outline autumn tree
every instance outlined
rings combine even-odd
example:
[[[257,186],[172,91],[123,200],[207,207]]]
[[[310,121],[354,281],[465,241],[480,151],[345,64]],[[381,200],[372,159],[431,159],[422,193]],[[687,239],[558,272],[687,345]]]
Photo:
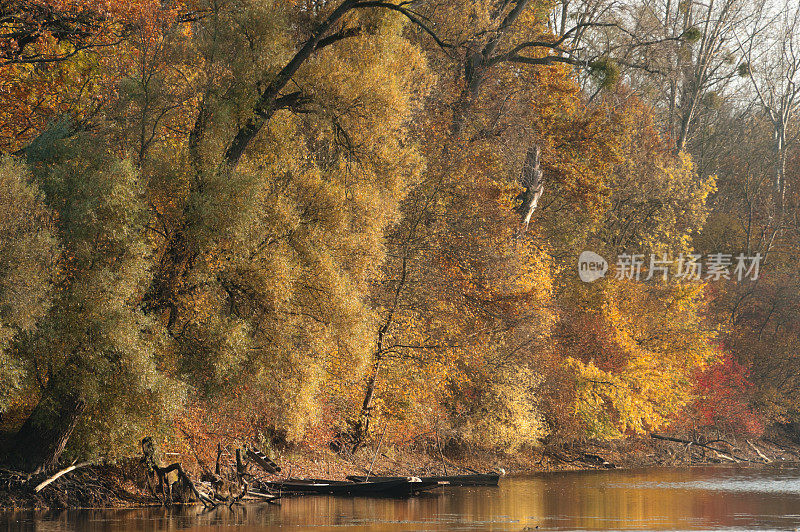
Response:
[[[168,435],[174,422],[201,438],[203,421],[292,444],[328,431],[355,448],[369,440],[377,421],[410,432],[435,430],[452,443],[516,450],[549,437],[614,437],[665,425],[676,412],[693,404],[696,380],[724,358],[712,347],[718,332],[705,296],[719,285],[609,279],[585,286],[574,275],[575,258],[585,248],[612,257],[620,252],[685,254],[723,240],[736,249],[740,231],[724,231],[726,214],[747,225],[747,250],[761,249],[757,236],[772,227],[768,200],[758,213],[763,177],[755,162],[762,145],[738,157],[754,166],[736,182],[737,161],[684,153],[691,139],[713,139],[733,156],[742,138],[721,138],[707,124],[735,124],[704,101],[730,74],[728,37],[742,5],[667,4],[649,15],[646,6],[597,1],[543,3],[535,0],[416,3],[361,0],[270,2],[251,0],[122,3],[94,1],[5,3],[0,10],[3,89],[0,93],[0,149],[11,156],[0,165],[0,201],[15,218],[0,224],[0,311],[0,355],[7,366],[0,409],[21,414],[12,458],[28,469],[53,465],[60,454],[122,453],[145,432]],[[765,285],[733,312],[752,327],[786,284]],[[726,335],[739,364],[757,348]],[[716,313],[736,300],[732,289],[710,303]],[[714,190],[713,173],[723,178],[709,218],[708,199]],[[776,230],[771,249],[794,242]],[[666,108],[670,131],[658,128]]]
[[[63,248],[63,277],[57,284],[52,306],[35,328],[16,345],[29,371],[29,378],[36,384],[35,407],[15,437],[11,455],[30,468],[53,466],[74,428],[82,449],[104,449],[119,441],[135,442],[138,422],[153,422],[179,403],[180,390],[167,384],[168,379],[157,367],[154,350],[164,332],[133,304],[146,279],[151,263],[145,240],[144,222],[147,212],[142,189],[133,165],[103,149],[103,141],[92,135],[81,135],[65,139],[54,133],[40,139],[28,152],[34,180],[42,190],[45,202],[56,214],[58,238]]]
[[[33,333],[50,308],[54,294],[54,285],[59,279],[58,259],[60,251],[54,230],[54,218],[45,205],[40,188],[32,181],[28,167],[9,158],[0,161],[0,211],[4,212],[0,227],[0,242],[2,261],[0,269],[0,355],[2,376],[0,380],[0,409],[5,412],[21,401],[24,393],[30,384],[29,373],[31,369],[20,355],[17,343],[24,337]]]
[[[185,384],[198,396],[221,396],[244,385],[269,399],[272,427],[295,439],[318,412],[320,385],[331,373],[343,380],[358,365],[371,312],[364,300],[367,281],[381,261],[383,228],[398,216],[397,207],[421,168],[420,154],[406,132],[428,76],[423,56],[401,33],[415,18],[402,7],[347,1],[337,8],[321,7],[315,17],[304,7],[242,2],[212,5],[193,25],[177,24],[162,12],[155,27],[139,26],[126,33],[126,49],[97,68],[111,74],[116,92],[91,121],[95,133],[80,132],[88,126],[64,119],[23,150],[51,207],[58,213],[59,233],[69,259],[61,294],[46,320],[22,347],[31,364],[38,367],[41,392],[36,406],[17,436],[16,456],[32,468],[54,462],[73,424],[77,424],[74,448],[83,452],[134,439],[138,421],[147,421],[153,431],[181,405]],[[295,35],[284,30],[293,25],[314,35],[312,46],[294,45]],[[290,83],[303,93],[279,94]]]
[[[796,302],[794,297],[797,271],[793,257],[798,252],[794,216],[797,206],[796,193],[788,189],[782,208],[775,193],[774,124],[755,105],[749,108],[723,108],[704,133],[708,150],[702,160],[703,166],[718,173],[718,190],[710,202],[711,212],[706,226],[694,241],[699,252],[722,252],[735,255],[760,256],[758,280],[721,280],[711,293],[711,310],[725,328],[724,345],[729,354],[731,367],[739,365],[750,383],[742,392],[743,408],[754,410],[766,425],[773,421],[790,421],[796,418],[797,409],[792,398],[796,390],[794,358],[791,354],[798,335],[793,315]],[[796,176],[797,168],[789,162],[786,173],[790,181]],[[705,411],[713,411],[711,404],[704,404]]]
[[[171,2],[169,6],[149,0],[122,2],[111,0],[71,0],[36,1],[5,1],[0,4],[0,77],[3,89],[0,95],[0,149],[5,153],[14,153],[23,148],[51,125],[66,116],[71,117],[71,126],[76,129],[87,128],[110,101],[107,96],[115,91],[115,84],[124,73],[118,68],[128,55],[124,45],[132,35],[146,33],[152,36],[175,24],[185,24],[201,15],[181,1]]]

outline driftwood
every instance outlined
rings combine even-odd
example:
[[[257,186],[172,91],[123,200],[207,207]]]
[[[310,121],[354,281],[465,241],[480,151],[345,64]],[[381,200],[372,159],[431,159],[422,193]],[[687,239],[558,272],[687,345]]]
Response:
[[[222,480],[212,484],[211,497],[218,502],[227,504],[231,508],[243,499],[250,495],[248,482],[244,479],[240,484]]]
[[[142,461],[147,468],[150,476],[156,475],[159,483],[158,485],[164,497],[162,503],[166,505],[171,503],[172,495],[172,486],[167,479],[167,474],[174,471],[178,476],[180,482],[193,493],[195,497],[207,507],[213,507],[217,505],[206,495],[199,492],[192,481],[184,471],[179,463],[174,463],[165,467],[160,467],[155,460],[155,448],[151,437],[146,437],[141,441],[141,445],[143,454]]]
[[[122,502],[139,505],[151,504],[154,500],[136,490],[127,491],[126,487],[120,483],[120,477],[116,474],[107,475],[111,473],[125,473],[116,467],[90,463],[88,467],[82,464],[73,464],[59,475],[46,476],[42,475],[32,476],[19,471],[0,469],[0,490],[19,501],[21,507],[33,506],[40,507],[63,508],[65,504],[77,507],[106,507]]]
[[[770,463],[773,461],[767,457],[764,453],[749,440],[747,440],[747,443],[753,451],[755,451],[758,456],[766,463]]]
[[[90,465],[90,462],[84,462],[72,465],[66,468],[61,470],[39,484],[33,489],[34,493],[38,493],[47,486],[62,476],[70,472],[83,467]]]
[[[273,461],[263,453],[254,449],[247,449],[246,452],[247,456],[257,465],[262,469],[269,474],[275,474],[280,472],[281,468]]]
[[[249,485],[246,479],[246,468],[242,458],[241,449],[235,449],[235,482],[230,480],[225,481],[218,474],[212,484],[213,488],[213,497],[217,500],[224,502],[231,508],[247,496],[249,491]]]
[[[247,472],[246,463],[241,448],[234,451],[235,462],[232,466],[233,472],[226,477],[222,474],[221,465],[222,447],[218,443],[215,473],[206,470],[201,476],[200,483],[209,493],[209,498],[220,503],[224,503],[230,507],[243,500],[262,500],[268,496],[252,495],[247,478],[253,476]],[[275,464],[267,458],[270,463]]]
[[[695,441],[652,433],[650,433],[651,438],[678,443],[697,446],[711,451],[716,453],[719,458],[730,461],[737,461],[752,462],[752,460],[736,455],[728,451]]]
[[[582,462],[591,465],[608,469],[612,469],[616,468],[616,465],[597,455],[586,453],[579,453],[579,456],[571,459],[563,456],[557,452],[551,449],[543,450],[542,457],[549,456],[565,464],[571,464],[577,462]]]
[[[272,504],[276,504],[280,497],[279,495],[272,494],[259,492],[250,490],[248,493],[248,497],[252,497],[261,500],[265,501]]]

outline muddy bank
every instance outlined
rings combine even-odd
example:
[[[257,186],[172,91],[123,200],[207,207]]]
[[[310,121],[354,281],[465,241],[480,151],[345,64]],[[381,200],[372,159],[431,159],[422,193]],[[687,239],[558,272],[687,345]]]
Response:
[[[435,475],[493,471],[503,471],[507,475],[545,472],[596,469],[652,467],[670,467],[717,464],[747,467],[800,467],[800,446],[784,433],[773,431],[758,440],[729,437],[670,434],[664,438],[645,436],[613,441],[588,441],[570,444],[548,445],[511,454],[470,451],[466,449],[451,449],[445,454],[439,453],[436,447],[390,448],[377,449],[366,447],[354,454],[335,453],[328,449],[295,448],[271,453],[282,469],[280,473],[271,475],[252,462],[244,464],[246,477],[255,480],[272,480],[283,477],[343,479],[349,475],[362,475],[368,472],[387,475]],[[66,473],[35,492],[35,488],[53,474],[27,475],[0,468],[0,509],[137,507],[163,504],[163,497],[155,488],[140,457],[132,457],[110,463],[93,464]],[[187,456],[181,458],[185,470],[196,483],[209,472]],[[226,451],[221,458],[221,476],[236,476],[236,466],[233,452]]]

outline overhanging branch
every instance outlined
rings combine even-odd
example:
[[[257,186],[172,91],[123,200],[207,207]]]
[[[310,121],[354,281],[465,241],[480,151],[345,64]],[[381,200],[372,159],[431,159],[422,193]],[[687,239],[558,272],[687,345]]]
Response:
[[[306,41],[287,64],[274,76],[264,76],[270,80],[263,84],[266,88],[262,91],[252,109],[251,115],[235,134],[224,154],[224,163],[232,169],[236,166],[248,145],[279,108],[279,100],[283,98],[280,94],[302,65],[317,51],[336,42],[360,32],[360,28],[352,28],[327,36],[332,27],[347,13],[355,9],[366,8],[381,8],[399,12],[432,37],[440,47],[453,47],[445,43],[412,11],[406,7],[410,3],[404,2],[397,4],[382,1],[362,0],[345,0],[318,25],[312,37]]]

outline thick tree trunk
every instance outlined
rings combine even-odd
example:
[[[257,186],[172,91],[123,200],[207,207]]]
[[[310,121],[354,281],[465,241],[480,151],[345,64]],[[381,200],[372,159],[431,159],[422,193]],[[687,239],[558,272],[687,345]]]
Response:
[[[85,403],[77,397],[56,398],[52,395],[46,395],[37,405],[12,441],[9,455],[13,466],[28,471],[38,472],[56,468],[60,457],[81,416],[85,409]]]
[[[227,148],[223,159],[230,168],[235,168],[248,145],[256,135],[271,118],[280,105],[277,105],[281,92],[302,65],[317,49],[329,29],[350,10],[358,6],[357,0],[344,0],[327,18],[320,22],[311,38],[307,40],[288,63],[266,84],[266,88],[262,91],[253,108],[251,116],[247,120],[239,129]]]

